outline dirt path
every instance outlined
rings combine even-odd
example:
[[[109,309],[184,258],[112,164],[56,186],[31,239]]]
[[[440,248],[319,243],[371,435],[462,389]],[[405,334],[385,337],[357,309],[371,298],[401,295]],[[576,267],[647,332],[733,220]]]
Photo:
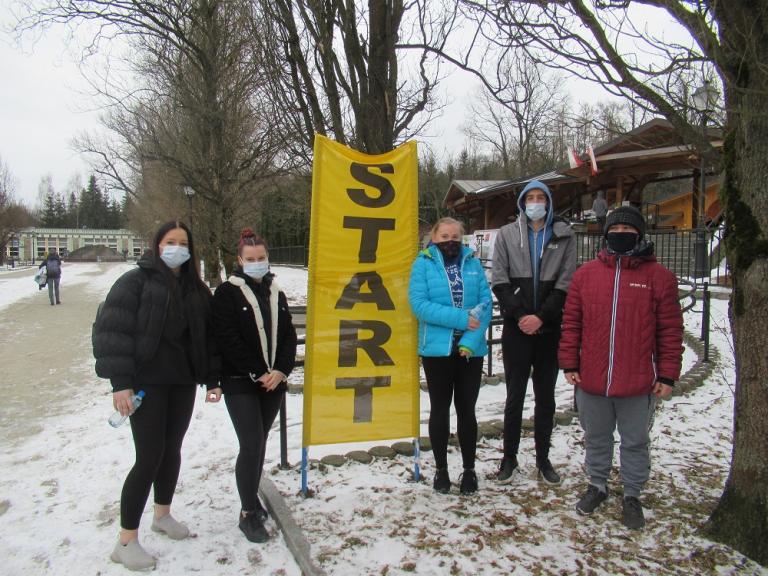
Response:
[[[27,269],[1,275],[0,280],[29,277],[31,290],[29,296],[0,310],[0,398],[0,434],[6,442],[16,444],[19,440],[39,432],[44,421],[65,409],[67,403],[59,401],[77,393],[84,380],[93,378],[90,336],[90,327],[100,298],[88,290],[87,278],[105,273],[112,264],[89,265],[98,267],[98,271],[78,276],[70,285],[65,268],[61,286],[62,305],[54,306],[49,305],[47,290],[35,291],[31,278],[35,270]],[[105,383],[104,392],[109,388]]]

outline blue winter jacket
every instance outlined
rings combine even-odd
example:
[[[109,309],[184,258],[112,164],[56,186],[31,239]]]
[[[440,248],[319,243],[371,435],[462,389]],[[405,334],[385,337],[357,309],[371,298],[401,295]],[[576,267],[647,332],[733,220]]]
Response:
[[[418,334],[419,338],[418,354],[422,356],[443,357],[451,355],[454,330],[464,331],[458,344],[469,349],[474,357],[487,355],[487,330],[492,314],[492,295],[480,261],[474,257],[472,250],[464,246],[461,257],[461,270],[464,288],[462,308],[454,307],[449,282],[442,255],[436,246],[431,245],[419,253],[412,266],[409,288],[409,301],[414,314],[419,320]],[[467,330],[469,322],[469,310],[481,302],[487,303],[480,317],[480,327],[474,330]]]

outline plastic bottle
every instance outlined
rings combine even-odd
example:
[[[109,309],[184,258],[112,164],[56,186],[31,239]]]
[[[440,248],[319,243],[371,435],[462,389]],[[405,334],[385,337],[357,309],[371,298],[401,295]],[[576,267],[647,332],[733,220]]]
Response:
[[[133,414],[140,406],[145,395],[145,391],[141,390],[134,394],[131,398],[132,409],[130,414],[122,416],[119,411],[114,412],[109,418],[108,421],[111,426],[117,428],[125,422],[129,415]]]
[[[482,301],[471,309],[468,314],[475,319],[479,319],[488,303],[487,301]]]

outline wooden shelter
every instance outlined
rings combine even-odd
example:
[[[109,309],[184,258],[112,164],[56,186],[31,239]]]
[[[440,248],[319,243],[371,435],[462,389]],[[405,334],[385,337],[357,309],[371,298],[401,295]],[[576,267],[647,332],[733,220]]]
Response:
[[[444,206],[470,218],[470,230],[497,228],[514,218],[517,211],[516,198],[521,189],[533,178],[544,182],[552,190],[556,214],[574,217],[591,208],[592,200],[597,191],[602,191],[610,207],[628,202],[644,210],[650,227],[665,225],[669,227],[694,227],[698,219],[698,214],[701,160],[696,150],[685,144],[668,121],[663,119],[654,119],[633,130],[593,149],[596,171],[586,153],[581,156],[579,167],[563,166],[546,173],[505,181],[477,181],[459,180],[452,182],[444,200]],[[673,207],[661,202],[650,206],[643,200],[643,190],[653,181],[691,179],[692,186],[683,202],[689,210],[681,210],[679,194]],[[708,193],[704,209],[707,215],[720,212],[716,193],[719,186],[708,169]],[[722,148],[722,138],[719,132],[709,131],[709,138],[715,148]]]

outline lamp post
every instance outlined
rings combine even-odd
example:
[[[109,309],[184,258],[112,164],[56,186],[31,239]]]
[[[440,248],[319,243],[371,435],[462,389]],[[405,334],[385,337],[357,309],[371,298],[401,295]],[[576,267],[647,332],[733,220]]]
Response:
[[[194,194],[195,196],[195,191],[193,187],[188,185],[183,186],[183,191],[186,196],[188,200],[188,217],[190,229],[192,228],[192,212],[193,214],[192,205],[192,201]]]
[[[709,278],[709,266],[707,250],[705,215],[706,181],[706,171],[704,155],[700,151],[700,183],[697,206],[697,212],[696,233],[694,245],[694,278]],[[709,80],[705,80],[702,85],[693,92],[692,99],[695,107],[701,114],[701,122],[702,136],[706,140],[708,112],[712,111],[718,99],[718,91]]]

